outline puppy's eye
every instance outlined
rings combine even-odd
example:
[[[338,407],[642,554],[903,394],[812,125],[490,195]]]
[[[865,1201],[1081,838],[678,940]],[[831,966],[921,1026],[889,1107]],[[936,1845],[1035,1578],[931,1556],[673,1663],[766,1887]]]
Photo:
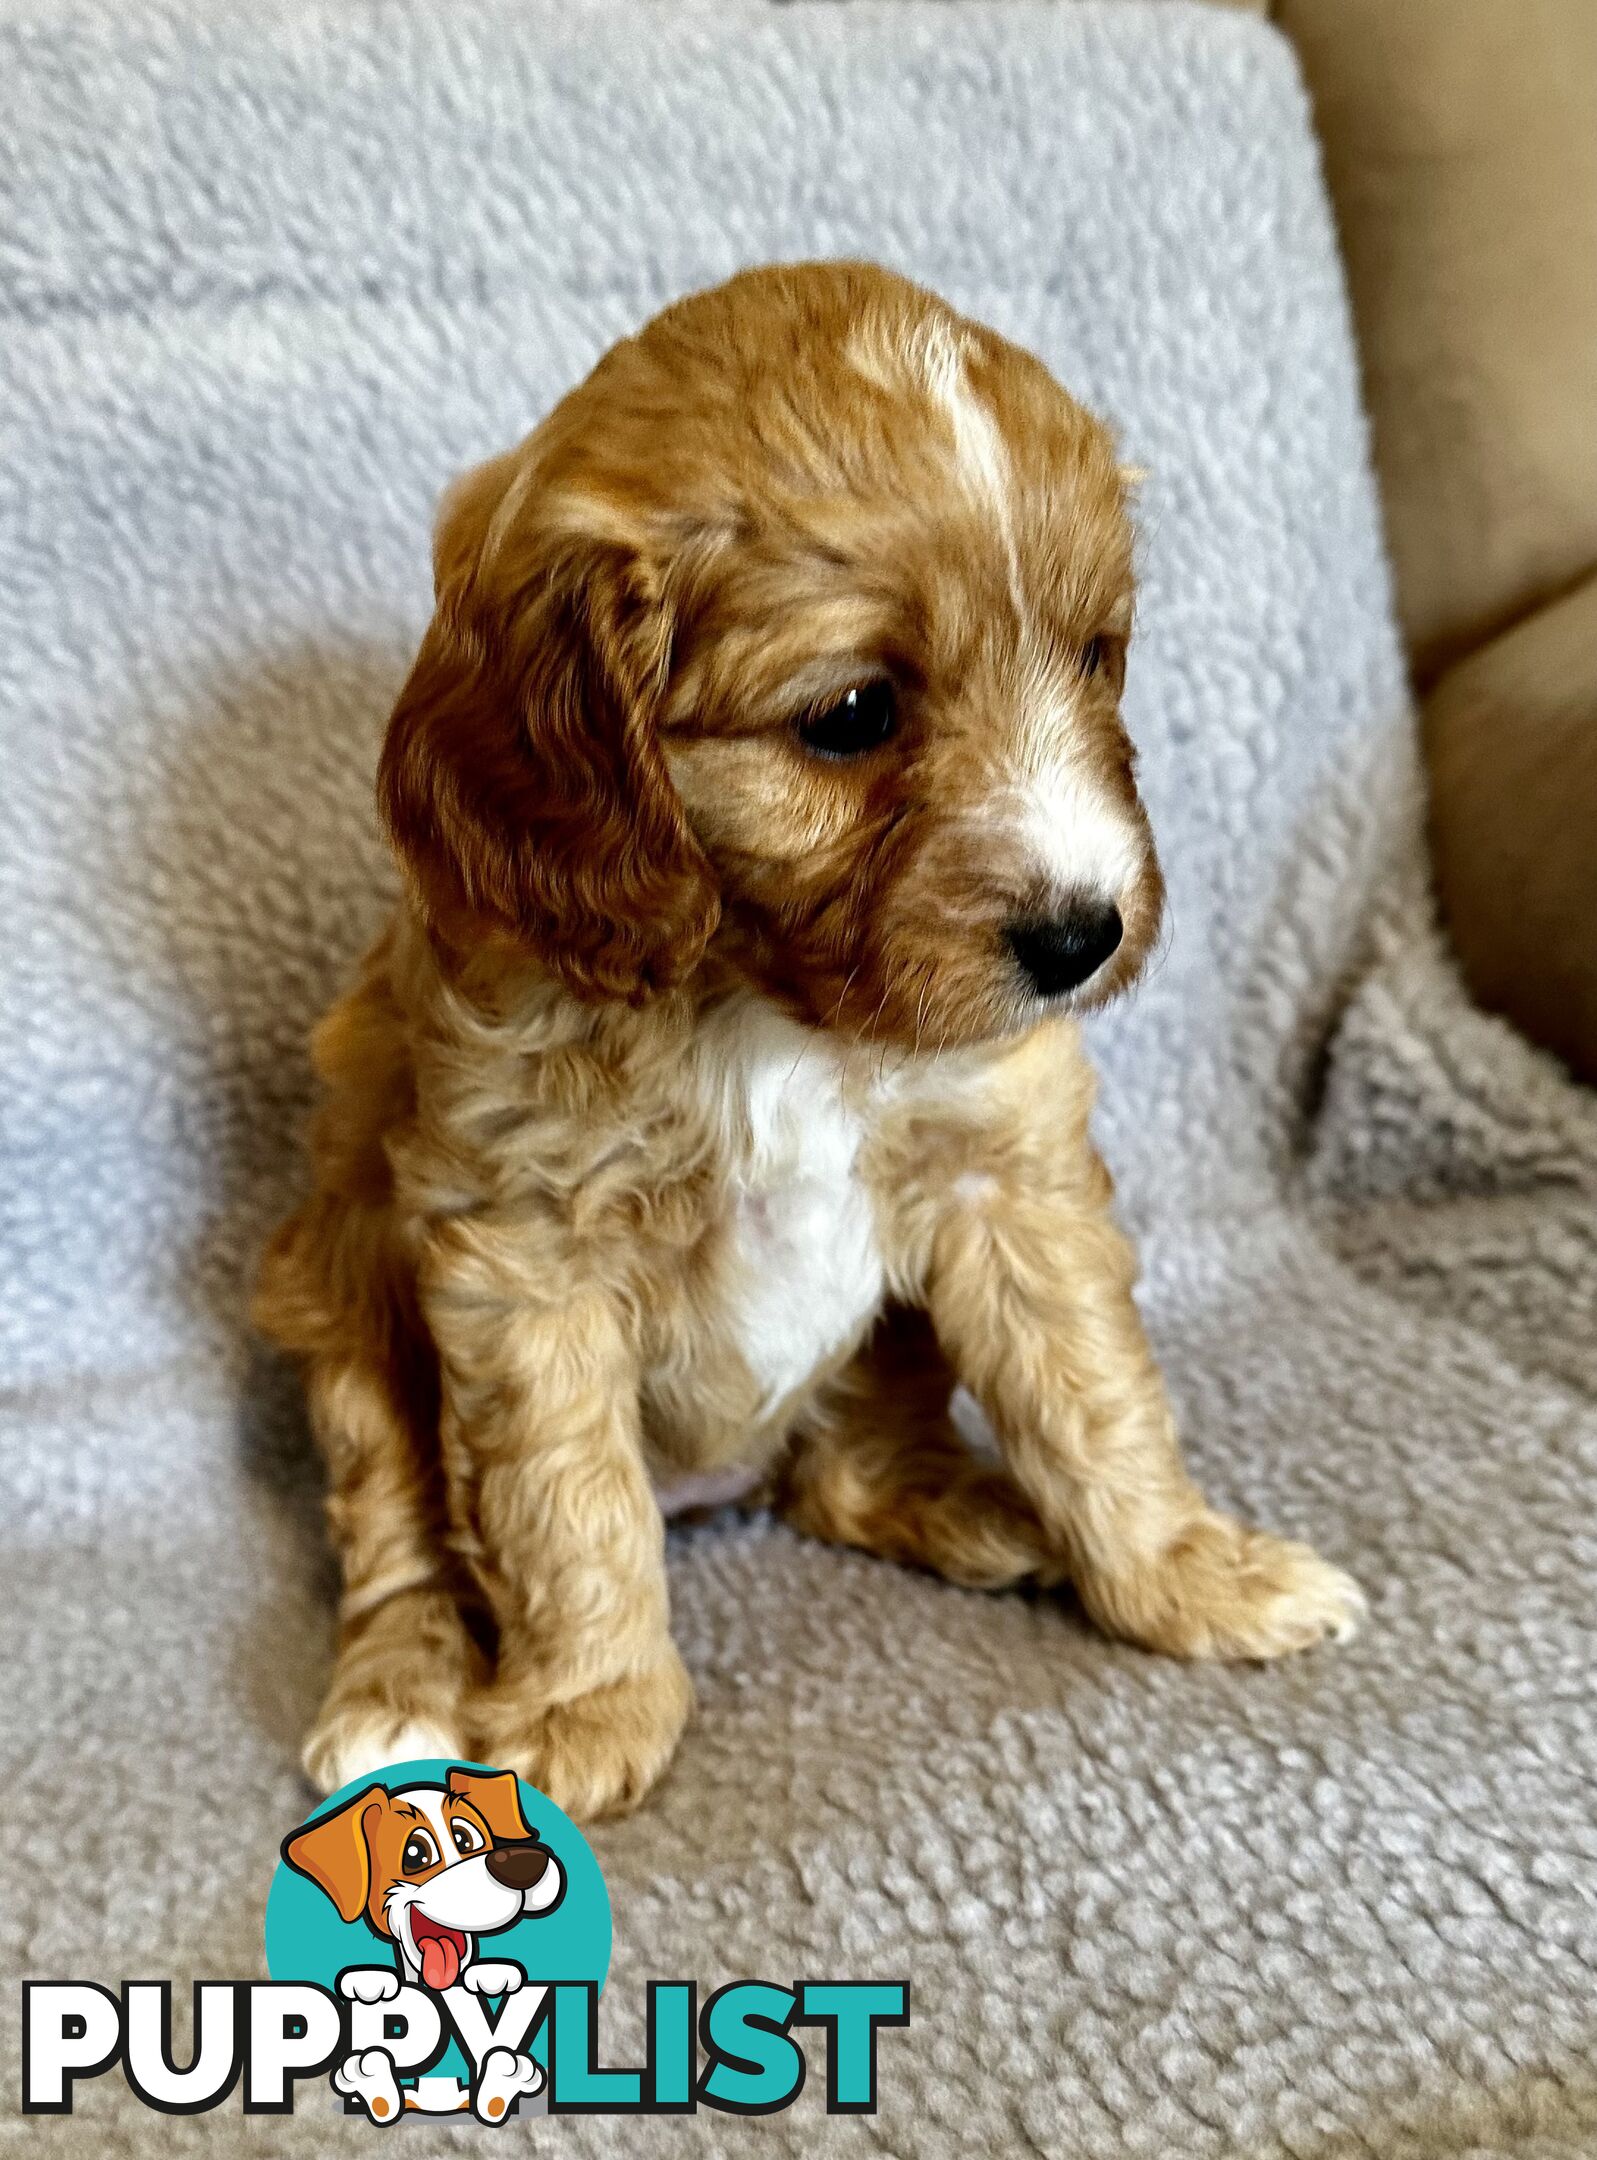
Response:
[[[407,1874],[419,1873],[435,1864],[439,1856],[435,1843],[428,1831],[416,1830],[407,1839],[401,1854],[401,1870]]]
[[[893,687],[884,679],[857,686],[831,704],[813,710],[798,722],[797,735],[808,749],[826,758],[844,759],[862,755],[889,740],[896,728],[896,710]]]
[[[452,1820],[450,1827],[452,1839],[457,1852],[464,1856],[483,1850],[486,1842],[474,1824],[463,1818]]]
[[[1088,639],[1081,649],[1079,659],[1080,672],[1088,679],[1105,679],[1118,689],[1124,678],[1124,641],[1116,635],[1102,633]]]

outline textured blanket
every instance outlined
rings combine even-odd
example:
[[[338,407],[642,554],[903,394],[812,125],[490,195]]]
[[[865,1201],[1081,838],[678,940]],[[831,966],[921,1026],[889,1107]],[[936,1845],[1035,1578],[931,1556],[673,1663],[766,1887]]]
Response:
[[[536,2136],[549,2150],[1217,2157],[1578,2153],[1597,2142],[1597,1718],[1590,1573],[1597,1554],[1597,1123],[1593,1103],[1460,998],[1425,912],[1416,775],[1333,238],[1289,53],[1254,22],[1186,7],[594,7],[577,0],[218,0],[187,18],[146,0],[88,8],[0,3],[0,1383],[0,1932],[5,2132],[42,2154],[367,2151],[374,2133],[307,2088],[295,2119],[148,2115],[114,2077],[83,2087],[73,2119],[16,2121],[17,1976],[252,1976],[275,1845],[308,1805],[295,1754],[327,1666],[332,1593],[297,1390],[241,1324],[251,1254],[296,1185],[307,1026],[379,918],[390,884],[369,801],[375,740],[427,612],[430,505],[454,469],[518,436],[609,340],[667,297],[760,257],[858,251],[906,268],[1040,351],[1145,464],[1143,605],[1129,700],[1174,898],[1169,954],[1134,1006],[1096,1025],[1104,1142],[1147,1263],[1143,1297],[1199,1471],[1217,1500],[1313,1540],[1368,1585],[1371,1623],[1355,1645],[1269,1670],[1184,1668],[1105,1643],[1055,1600],[983,1599],[732,1516],[672,1536],[674,1612],[701,1703],[674,1771],[640,1817],[595,1834],[617,1913],[605,2059],[636,2061],[648,1977],[909,1977],[912,2024],[882,2037],[880,2115],[827,2118],[817,2075],[789,2115],[405,2133],[428,2151]]]

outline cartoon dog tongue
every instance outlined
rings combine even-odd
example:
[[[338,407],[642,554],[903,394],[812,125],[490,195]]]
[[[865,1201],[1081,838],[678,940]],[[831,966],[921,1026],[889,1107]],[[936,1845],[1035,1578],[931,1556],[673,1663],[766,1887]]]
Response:
[[[425,1985],[437,1992],[453,1986],[458,1975],[461,1960],[457,1939],[453,1936],[429,1934],[420,1936],[417,1946],[421,1961],[421,1976]]]

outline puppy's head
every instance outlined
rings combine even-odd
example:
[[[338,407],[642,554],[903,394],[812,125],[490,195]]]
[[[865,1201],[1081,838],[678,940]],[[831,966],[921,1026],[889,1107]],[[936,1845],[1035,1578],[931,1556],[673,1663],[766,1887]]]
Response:
[[[460,946],[499,937],[532,949],[582,997],[636,999],[687,979],[708,949],[802,1020],[878,1040],[931,1047],[986,1038],[1101,1001],[1134,980],[1157,934],[1163,890],[1118,705],[1132,620],[1132,533],[1111,439],[1036,360],[907,282],[862,263],[757,270],[675,305],[613,350],[522,447],[467,476],[445,501],[436,548],[437,612],[389,730],[379,800],[414,889],[440,936]]]

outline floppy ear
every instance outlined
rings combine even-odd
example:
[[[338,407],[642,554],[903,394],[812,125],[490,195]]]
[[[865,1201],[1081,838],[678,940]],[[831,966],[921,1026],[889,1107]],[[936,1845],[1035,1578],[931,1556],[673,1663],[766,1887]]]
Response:
[[[525,1820],[520,1804],[517,1777],[511,1772],[483,1774],[452,1768],[447,1775],[446,1784],[450,1792],[470,1801],[486,1822],[496,1842],[512,1842],[531,1838],[534,1833]]]
[[[318,1818],[289,1837],[281,1848],[284,1860],[319,1886],[335,1905],[344,1921],[354,1921],[365,1910],[371,1887],[371,1863],[368,1839],[368,1817],[373,1821],[388,1804],[388,1793],[380,1786],[373,1785],[332,1814]]]
[[[445,498],[435,548],[437,610],[390,723],[379,771],[378,800],[388,831],[426,916],[445,936],[495,929],[529,947],[581,997],[637,1000],[682,980],[698,962],[720,913],[710,866],[690,831],[656,738],[655,711],[669,665],[672,626],[658,582],[598,505],[586,531],[579,494],[547,495],[524,450],[469,473]]]

